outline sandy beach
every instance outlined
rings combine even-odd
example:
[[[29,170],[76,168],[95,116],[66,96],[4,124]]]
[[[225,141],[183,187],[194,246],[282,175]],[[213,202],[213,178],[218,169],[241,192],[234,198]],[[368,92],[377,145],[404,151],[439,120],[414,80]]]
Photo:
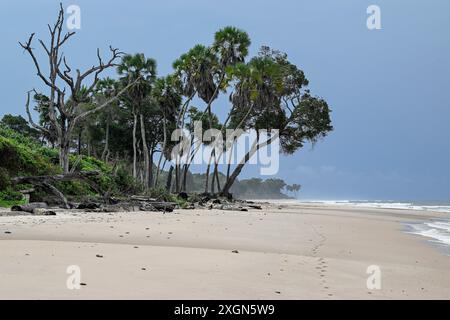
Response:
[[[31,216],[0,216],[0,299],[418,299],[450,299],[450,258],[422,237],[403,232],[405,223],[447,217],[442,213],[406,210],[353,208],[334,205],[272,203],[259,210],[240,212],[213,210],[177,210],[173,213],[138,212],[116,213],[86,213],[78,211],[58,211],[56,216],[43,217]],[[69,290],[66,284],[68,277],[67,268],[73,265],[79,266],[83,285],[80,290]],[[381,289],[368,289],[366,283],[369,276],[366,269],[372,265],[378,266],[381,272]]]

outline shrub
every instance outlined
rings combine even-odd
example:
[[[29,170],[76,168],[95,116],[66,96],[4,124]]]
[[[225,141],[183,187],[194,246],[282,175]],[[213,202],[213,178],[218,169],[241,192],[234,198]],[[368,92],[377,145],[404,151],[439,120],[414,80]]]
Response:
[[[0,167],[0,191],[1,191],[5,190],[11,186],[10,176],[9,175],[8,171],[4,168]]]

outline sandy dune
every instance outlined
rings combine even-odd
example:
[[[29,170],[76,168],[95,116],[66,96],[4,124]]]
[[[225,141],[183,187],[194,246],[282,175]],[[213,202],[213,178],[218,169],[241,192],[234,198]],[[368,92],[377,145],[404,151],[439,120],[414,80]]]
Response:
[[[0,299],[245,299],[318,299],[429,298],[450,299],[450,258],[428,243],[423,238],[402,232],[402,223],[444,216],[443,215],[417,211],[355,208],[319,205],[272,204],[261,211],[237,212],[214,210],[181,210],[171,214],[147,213],[104,213],[60,212],[54,217],[0,217]],[[79,290],[68,290],[66,283],[69,276],[66,271],[72,264],[81,268],[81,282],[87,284]],[[370,265],[380,266],[381,274],[381,290],[369,290],[365,284],[369,275],[365,272]]]

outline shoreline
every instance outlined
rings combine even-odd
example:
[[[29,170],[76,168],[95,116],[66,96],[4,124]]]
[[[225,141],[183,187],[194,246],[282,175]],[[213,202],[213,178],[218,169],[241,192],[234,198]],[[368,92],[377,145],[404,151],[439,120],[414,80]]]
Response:
[[[0,299],[334,299],[450,299],[450,279],[447,275],[450,259],[422,236],[408,233],[402,228],[406,224],[450,216],[445,214],[427,211],[385,209],[273,202],[269,204],[263,204],[263,210],[240,212],[216,210],[177,210],[173,213],[138,212],[116,213],[87,213],[59,210],[55,217],[15,216],[0,217]],[[66,284],[68,275],[65,270],[71,265],[79,265],[83,282],[87,284],[79,290],[68,290]],[[381,290],[367,288],[367,268],[374,265],[379,266],[381,273]]]

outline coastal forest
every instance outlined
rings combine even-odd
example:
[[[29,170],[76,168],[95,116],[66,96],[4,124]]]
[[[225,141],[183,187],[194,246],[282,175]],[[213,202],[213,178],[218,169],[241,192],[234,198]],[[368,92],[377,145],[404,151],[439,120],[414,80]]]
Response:
[[[48,34],[40,35],[33,33],[19,42],[18,52],[25,52],[23,63],[30,64],[30,78],[34,76],[36,87],[24,89],[24,100],[17,103],[24,106],[21,115],[4,115],[0,122],[0,206],[9,206],[24,202],[24,193],[34,201],[63,197],[73,202],[88,198],[103,199],[139,195],[181,202],[196,195],[202,195],[244,198],[278,198],[296,196],[301,188],[299,184],[287,185],[282,179],[239,179],[241,172],[257,151],[278,142],[281,155],[292,155],[307,143],[314,143],[327,136],[333,129],[330,116],[331,111],[326,101],[310,92],[306,76],[300,68],[289,61],[287,54],[267,46],[262,46],[255,56],[248,56],[252,40],[244,30],[231,26],[221,28],[211,38],[211,43],[195,45],[173,62],[172,73],[159,76],[156,61],[149,52],[127,53],[111,46],[108,53],[98,51],[92,53],[92,67],[82,71],[71,64],[70,52],[63,49],[77,33],[65,29],[64,11],[61,5],[55,21],[48,25]],[[214,139],[205,139],[197,134],[196,127],[199,123],[202,131],[220,132],[224,138],[231,131],[242,132],[278,129],[276,135],[264,137],[257,134],[243,158],[235,163],[220,164],[219,160],[226,155],[231,157],[240,135],[235,135],[219,148],[211,148],[200,172],[193,160],[201,147],[214,144]],[[189,137],[173,139],[173,132],[178,131]],[[176,146],[189,140],[188,145],[181,149]]]

